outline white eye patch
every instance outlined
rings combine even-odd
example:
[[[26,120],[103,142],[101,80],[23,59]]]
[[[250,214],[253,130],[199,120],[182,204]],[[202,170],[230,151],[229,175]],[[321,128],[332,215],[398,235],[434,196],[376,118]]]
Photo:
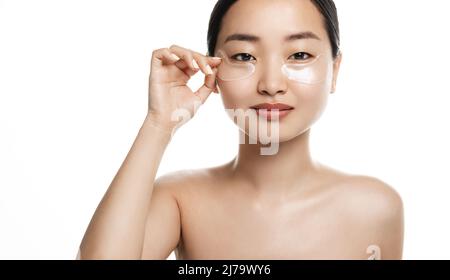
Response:
[[[332,72],[331,69],[331,64],[322,55],[318,55],[308,62],[288,62],[282,63],[280,71],[290,80],[296,82],[304,84],[319,84],[325,82],[329,79]],[[222,58],[222,62],[219,66],[217,76],[220,80],[229,82],[242,80],[249,78],[261,67],[257,62],[251,61],[244,61],[232,60],[226,55],[224,51],[220,50],[217,52],[218,56]]]

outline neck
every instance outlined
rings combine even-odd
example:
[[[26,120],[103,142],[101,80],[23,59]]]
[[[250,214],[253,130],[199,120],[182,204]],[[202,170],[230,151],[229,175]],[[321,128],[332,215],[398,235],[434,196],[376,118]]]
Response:
[[[306,181],[308,177],[314,170],[316,166],[310,155],[309,143],[310,129],[302,134],[288,141],[280,142],[278,152],[273,155],[260,155],[262,144],[250,144],[246,140],[244,144],[240,144],[238,154],[230,163],[232,172],[234,177],[247,183],[258,192],[285,193],[292,191]]]

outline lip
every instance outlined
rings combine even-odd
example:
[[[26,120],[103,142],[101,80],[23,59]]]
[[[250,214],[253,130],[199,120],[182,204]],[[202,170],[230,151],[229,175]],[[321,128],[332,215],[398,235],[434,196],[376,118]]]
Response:
[[[260,116],[266,118],[267,120],[271,120],[277,117],[278,117],[279,120],[283,118],[289,114],[294,108],[291,106],[281,103],[277,103],[273,104],[269,103],[263,103],[250,107],[255,110],[259,117]]]
[[[293,107],[286,104],[280,103],[263,103],[250,107],[253,109],[261,109],[272,110],[276,110],[276,109],[281,111],[284,110],[289,110],[294,109]]]

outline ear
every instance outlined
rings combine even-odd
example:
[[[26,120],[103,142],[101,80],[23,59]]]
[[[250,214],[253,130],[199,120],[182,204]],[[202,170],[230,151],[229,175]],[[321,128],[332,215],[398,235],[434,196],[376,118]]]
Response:
[[[335,93],[336,89],[336,85],[341,63],[342,59],[342,53],[340,50],[335,60],[333,63],[333,72],[332,85],[331,92],[332,94]]]

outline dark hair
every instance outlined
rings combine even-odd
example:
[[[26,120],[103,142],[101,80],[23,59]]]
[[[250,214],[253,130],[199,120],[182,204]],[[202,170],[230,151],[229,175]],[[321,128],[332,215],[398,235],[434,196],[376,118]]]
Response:
[[[325,26],[331,43],[333,59],[335,59],[339,53],[340,43],[339,21],[338,20],[337,10],[333,0],[311,0],[311,1],[323,16]],[[211,14],[209,24],[207,37],[208,55],[213,56],[214,54],[215,48],[223,17],[233,4],[239,0],[218,0]]]

